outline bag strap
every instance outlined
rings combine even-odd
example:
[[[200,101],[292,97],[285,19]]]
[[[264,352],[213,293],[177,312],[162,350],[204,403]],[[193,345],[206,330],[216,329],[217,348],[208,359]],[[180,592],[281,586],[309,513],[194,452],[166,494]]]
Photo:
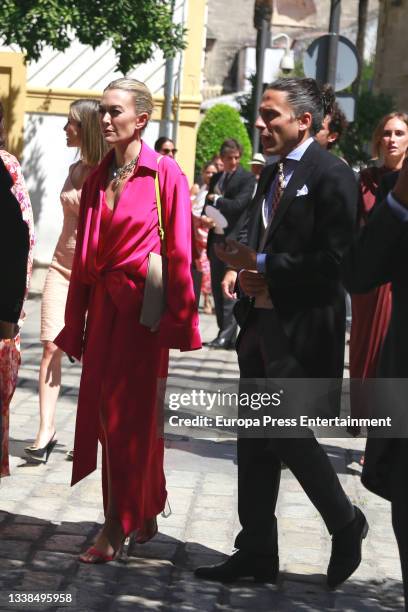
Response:
[[[158,229],[161,242],[163,245],[165,236],[163,222],[162,205],[159,182],[159,173],[157,169],[155,180],[155,185],[156,201],[158,216]],[[161,154],[156,161],[158,165],[163,156]]]

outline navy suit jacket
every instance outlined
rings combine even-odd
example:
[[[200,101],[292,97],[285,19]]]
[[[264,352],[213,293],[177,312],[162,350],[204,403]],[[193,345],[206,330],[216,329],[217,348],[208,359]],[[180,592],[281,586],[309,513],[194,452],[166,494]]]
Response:
[[[270,296],[285,332],[289,339],[293,355],[306,377],[341,379],[343,375],[345,330],[345,307],[344,290],[340,277],[340,263],[343,255],[353,240],[355,227],[358,193],[357,185],[354,174],[348,165],[313,142],[307,149],[299,162],[284,192],[269,231],[264,251],[266,255],[266,275]],[[248,219],[239,239],[258,252],[260,242],[262,215],[262,203],[278,169],[275,164],[264,168],[259,179],[258,188],[250,207]],[[251,308],[248,298],[243,298],[237,306],[236,311],[241,324],[245,326],[245,319]]]
[[[0,320],[17,323],[20,315],[26,290],[27,263],[29,250],[29,231],[28,226],[23,220],[19,204],[12,192],[13,181],[3,162],[0,157],[0,226],[1,230],[0,253]]]
[[[376,204],[367,224],[343,261],[342,268],[343,279],[350,293],[363,293],[385,283],[392,282],[392,311],[390,325],[380,357],[378,377],[384,379],[408,379],[408,276],[407,272],[408,256],[408,222],[403,222],[392,211],[385,200]],[[368,437],[362,479],[363,484],[373,492],[387,499],[391,499],[390,473],[399,467],[393,465],[394,439]],[[397,174],[387,175],[379,189],[380,195],[384,195],[394,186]],[[386,397],[386,402],[393,405],[402,401],[404,410],[406,403],[406,397]],[[387,390],[393,394],[392,384]],[[379,384],[384,387],[384,381]],[[397,386],[394,392],[398,393]]]

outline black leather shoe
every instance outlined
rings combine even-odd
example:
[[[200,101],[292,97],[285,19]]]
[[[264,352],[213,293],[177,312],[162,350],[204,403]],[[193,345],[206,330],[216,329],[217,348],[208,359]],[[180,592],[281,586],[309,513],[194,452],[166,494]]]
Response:
[[[364,515],[360,509],[354,506],[355,512],[355,517],[350,523],[340,530],[333,534],[332,541],[332,551],[327,573],[327,585],[333,589],[337,587],[353,574],[360,564],[361,560],[362,540],[367,536],[368,530],[368,524]]]
[[[218,337],[213,340],[204,344],[204,346],[207,346],[208,348],[217,349],[231,350],[235,348],[235,342],[234,340],[230,340],[224,337]]]
[[[224,562],[220,564],[212,566],[205,566],[197,568],[194,573],[196,577],[208,580],[218,581],[227,583],[236,581],[242,578],[253,578],[256,583],[276,583],[279,572],[279,557],[276,555],[252,555],[244,551],[238,550]]]

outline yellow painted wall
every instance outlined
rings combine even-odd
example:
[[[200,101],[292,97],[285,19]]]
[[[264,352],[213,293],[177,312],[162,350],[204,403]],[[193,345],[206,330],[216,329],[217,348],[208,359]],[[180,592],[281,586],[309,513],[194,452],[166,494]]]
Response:
[[[207,0],[189,0],[187,20],[187,47],[183,55],[183,65],[179,115],[180,121],[177,136],[177,146],[179,150],[177,160],[184,171],[191,185],[194,179],[194,170],[197,130],[200,114],[200,108],[201,100],[203,55],[205,46],[206,16]]]
[[[23,145],[24,115],[26,100],[26,69],[23,55],[15,53],[0,53],[0,98],[4,107],[4,117],[7,133],[7,149],[17,157],[21,156]]]
[[[90,98],[97,99],[101,98],[102,92],[93,90],[58,89],[36,88],[27,88],[25,111],[29,113],[41,113],[59,115],[68,115],[70,104],[77,99]],[[160,120],[162,114],[163,100],[163,96],[156,96],[154,99],[154,111],[152,117],[153,120]]]

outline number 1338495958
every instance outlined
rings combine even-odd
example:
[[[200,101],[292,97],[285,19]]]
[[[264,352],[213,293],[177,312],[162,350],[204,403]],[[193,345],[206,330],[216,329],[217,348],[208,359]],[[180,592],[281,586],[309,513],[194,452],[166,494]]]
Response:
[[[41,607],[45,604],[52,604],[65,606],[69,607],[75,605],[75,596],[73,593],[63,592],[37,592],[32,591],[28,592],[12,592],[0,594],[0,603],[7,603],[10,608],[18,608],[22,609]]]

